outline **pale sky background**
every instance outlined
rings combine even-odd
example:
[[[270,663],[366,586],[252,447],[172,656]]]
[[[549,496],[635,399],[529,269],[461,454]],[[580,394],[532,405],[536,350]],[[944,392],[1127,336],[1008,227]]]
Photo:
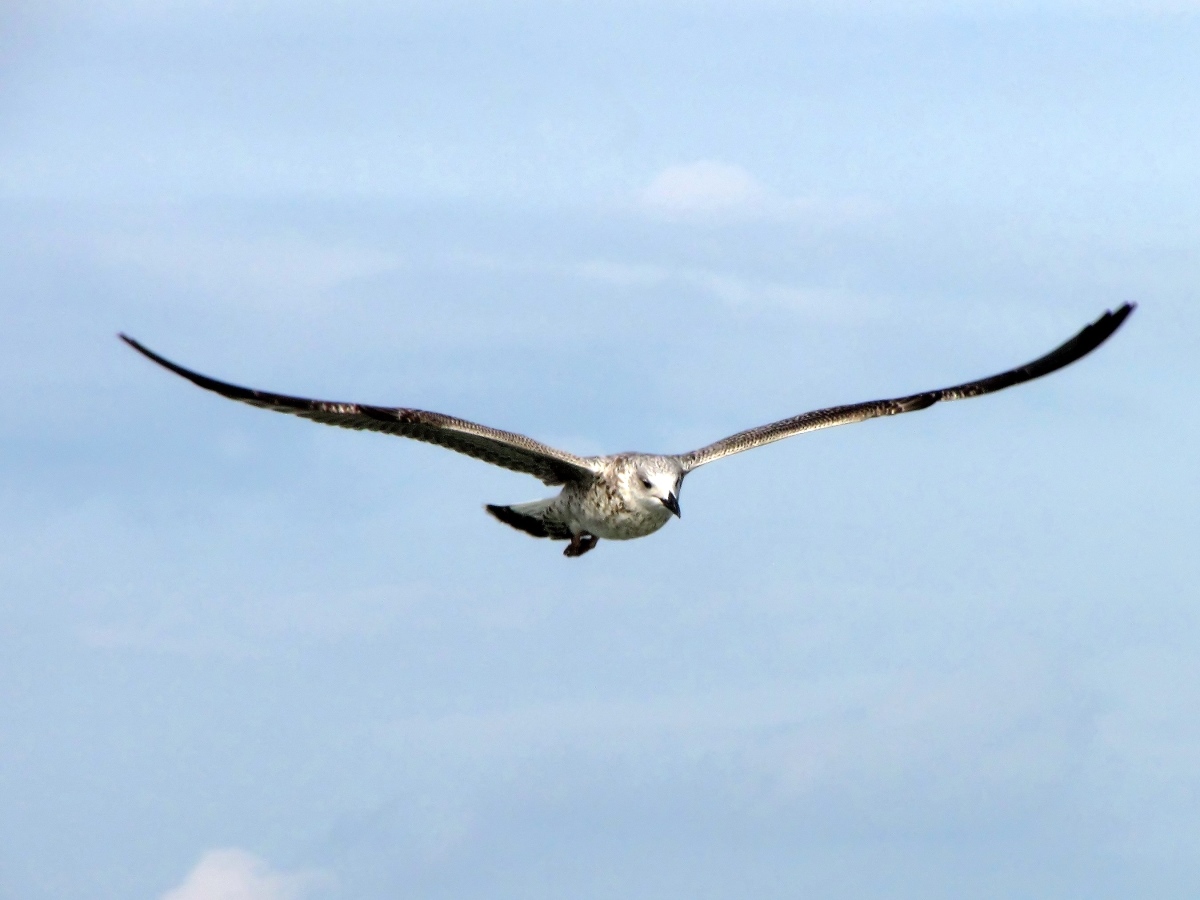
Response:
[[[808,898],[1194,898],[1200,891],[1200,425],[1200,5],[1184,2],[369,2],[38,2],[0,6],[0,554],[0,897],[4,900],[722,900]],[[420,444],[320,427],[225,402],[149,365],[114,339],[118,329],[203,372],[279,392],[443,410],[584,452],[686,450],[744,427],[811,409],[952,384],[1032,359],[1126,299],[1141,308],[1109,345],[1061,374],[995,396],[798,438],[712,465],[687,480],[681,519],[645,541],[602,544],[580,561],[492,521],[480,507],[548,495],[537,481]]]

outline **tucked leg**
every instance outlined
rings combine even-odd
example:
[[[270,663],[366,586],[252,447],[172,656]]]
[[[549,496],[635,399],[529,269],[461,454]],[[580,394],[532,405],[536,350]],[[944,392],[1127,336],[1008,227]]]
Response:
[[[576,557],[581,556],[595,547],[598,542],[598,538],[586,532],[582,532],[572,536],[570,543],[564,551],[564,555],[568,557]]]

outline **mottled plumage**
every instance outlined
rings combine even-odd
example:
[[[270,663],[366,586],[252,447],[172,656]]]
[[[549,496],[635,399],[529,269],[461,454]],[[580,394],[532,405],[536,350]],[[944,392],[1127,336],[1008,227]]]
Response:
[[[499,466],[533,475],[548,485],[563,485],[556,497],[522,504],[485,507],[498,520],[534,536],[570,541],[564,555],[579,556],[593,548],[598,539],[625,540],[650,535],[679,513],[678,497],[683,479],[691,470],[715,460],[804,432],[927,408],[935,403],[979,396],[1046,375],[1085,356],[1110,337],[1135,308],[1127,303],[1115,311],[1107,312],[1066,343],[1028,364],[976,381],[899,398],[822,409],[743,431],[699,449],[678,455],[623,454],[585,458],[561,451],[523,436],[428,411],[306,399],[248,389],[200,375],[161,357],[125,335],[120,338],[148,358],[205,389],[254,406],[351,429],[379,431],[439,445]]]

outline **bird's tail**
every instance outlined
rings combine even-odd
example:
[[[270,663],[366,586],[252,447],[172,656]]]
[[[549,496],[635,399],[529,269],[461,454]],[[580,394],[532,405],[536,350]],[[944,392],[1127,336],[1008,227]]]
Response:
[[[568,540],[572,537],[568,528],[560,522],[547,518],[546,514],[555,498],[551,498],[527,503],[502,506],[489,504],[485,506],[486,511],[503,523],[536,537],[558,540]]]

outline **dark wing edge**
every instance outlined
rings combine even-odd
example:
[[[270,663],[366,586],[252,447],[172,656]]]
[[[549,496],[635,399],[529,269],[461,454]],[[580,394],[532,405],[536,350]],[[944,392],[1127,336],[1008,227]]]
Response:
[[[794,417],[743,431],[704,447],[676,457],[687,471],[718,459],[805,432],[924,409],[936,403],[985,395],[1047,375],[1082,358],[1104,343],[1136,308],[1136,304],[1126,303],[1114,311],[1108,311],[1069,340],[1045,355],[1024,365],[980,380],[900,398],[874,401],[813,411]]]
[[[595,471],[588,460],[545,445],[523,435],[507,432],[437,413],[420,410],[315,400],[250,389],[220,381],[187,369],[153,352],[134,339],[122,333],[120,339],[147,358],[198,386],[227,398],[265,409],[293,415],[326,425],[391,434],[441,446],[501,467],[535,476],[548,485],[563,484],[569,481],[592,477]]]

